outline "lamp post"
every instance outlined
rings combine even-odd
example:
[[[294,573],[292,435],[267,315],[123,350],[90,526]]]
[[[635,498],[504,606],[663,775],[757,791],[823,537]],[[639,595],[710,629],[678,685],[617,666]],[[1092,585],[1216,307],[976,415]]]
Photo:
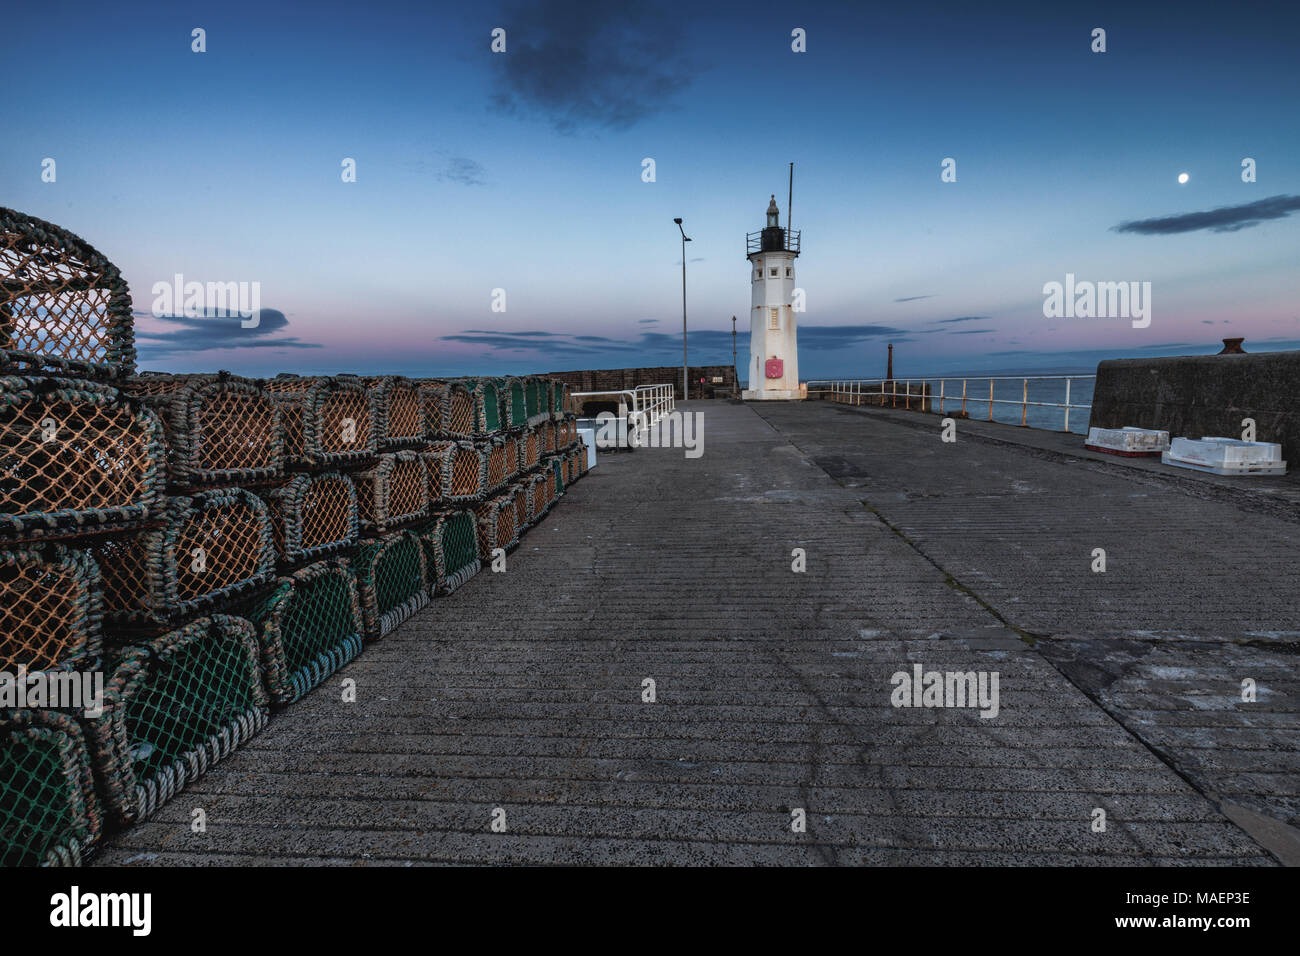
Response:
[[[688,388],[687,341],[686,292],[686,267],[685,242],[692,240],[685,236],[681,218],[674,218],[674,222],[678,225],[681,236],[682,260],[682,287],[683,309],[683,401],[687,400],[689,396]]]

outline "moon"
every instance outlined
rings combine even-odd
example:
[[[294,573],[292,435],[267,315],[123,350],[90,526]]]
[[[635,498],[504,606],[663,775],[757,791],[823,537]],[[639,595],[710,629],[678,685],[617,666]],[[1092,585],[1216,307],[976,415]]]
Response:
[[[1189,180],[1189,174],[1184,172],[1178,175],[1178,182],[1181,184],[1186,184]]]

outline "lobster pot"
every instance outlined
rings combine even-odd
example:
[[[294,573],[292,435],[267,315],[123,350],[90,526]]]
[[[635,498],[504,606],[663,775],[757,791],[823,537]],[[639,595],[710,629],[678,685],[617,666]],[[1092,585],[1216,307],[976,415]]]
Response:
[[[550,418],[550,404],[551,398],[544,379],[535,376],[531,376],[524,379],[525,407],[528,425],[535,425]]]
[[[122,389],[159,414],[164,426],[168,449],[168,478],[174,488],[185,489],[216,484],[231,485],[278,478],[284,468],[284,440],[277,403],[255,383],[224,372],[213,375],[175,375],[148,373],[123,382]]]
[[[375,404],[377,446],[382,449],[394,449],[421,444],[425,440],[427,432],[425,413],[425,400],[420,386],[412,380],[399,376],[366,377],[361,380],[369,389]]]
[[[439,437],[442,433],[442,425],[443,397],[446,383],[441,380],[421,378],[411,380],[417,389],[421,404],[425,430],[423,437],[427,440]]]
[[[579,476],[585,476],[589,469],[589,455],[588,448],[584,440],[580,439],[576,445],[576,451],[578,458],[578,462]]]
[[[282,374],[263,383],[264,388],[278,404],[284,429],[286,463],[295,467],[322,468],[356,462],[373,456],[377,449],[374,402],[365,386],[351,376],[321,377],[301,377],[289,374]]]
[[[513,480],[520,470],[520,438],[513,434],[506,434],[501,440],[503,450],[505,478],[508,481]]]
[[[242,613],[254,626],[259,639],[262,675],[272,706],[283,706],[298,700],[361,652],[363,623],[356,581],[348,561],[340,557],[308,566],[280,579],[275,591],[243,608]]]
[[[425,516],[429,508],[429,483],[423,457],[412,450],[380,455],[378,464],[372,470],[352,475],[356,488],[360,529],[369,534],[383,534],[400,525]]]
[[[506,493],[474,507],[478,533],[479,557],[484,561],[490,561],[493,556],[492,552],[496,549],[508,550],[518,543],[517,515],[513,496]]]
[[[30,671],[92,669],[97,665],[102,645],[102,610],[100,570],[87,551],[71,549],[54,544],[0,551],[0,673],[15,674],[20,667]]]
[[[527,530],[531,522],[530,503],[526,480],[511,484],[505,493],[515,513],[516,540],[520,540]]]
[[[79,722],[70,715],[49,710],[0,710],[0,866],[80,866],[84,853],[100,838],[101,816],[89,753]]]
[[[167,624],[243,595],[272,580],[276,557],[271,519],[264,501],[244,489],[222,489],[168,499],[166,526],[119,538],[106,539],[95,546],[95,556],[103,575],[104,611],[109,622],[119,626]]]
[[[568,449],[578,440],[576,418],[570,414],[558,420],[556,424],[556,437],[557,449]]]
[[[0,541],[22,541],[136,527],[150,518],[162,494],[165,471],[164,428],[156,415],[112,388],[91,382],[44,376],[0,375]]]
[[[98,376],[119,377],[134,370],[135,357],[132,303],[127,285],[116,266],[78,236],[51,223],[0,206],[0,350],[13,350],[60,364],[66,371]]]
[[[352,479],[342,474],[329,472],[317,474],[299,474],[284,485],[261,494],[268,507],[276,550],[281,560],[288,562],[315,560],[337,552],[355,543],[359,533],[357,489]]]
[[[93,753],[105,809],[114,820],[126,823],[143,820],[261,729],[268,719],[268,700],[259,669],[257,637],[251,622],[224,614],[199,619],[145,644],[122,648],[106,683],[103,715],[86,721],[86,734]]]
[[[554,402],[554,410],[557,418],[568,416],[573,414],[570,410],[570,384],[557,380],[553,380],[554,393],[555,397]]]
[[[564,480],[564,461],[562,456],[552,456],[547,462],[545,472],[548,478],[548,488],[552,502],[556,500],[563,495],[565,489]]]
[[[473,511],[468,510],[443,511],[417,530],[430,570],[430,593],[435,594],[449,594],[473,577],[480,570],[477,520]]]
[[[430,501],[435,505],[441,502],[472,502],[482,500],[489,490],[488,455],[468,441],[453,442],[438,442],[431,444],[423,456],[428,475]]]
[[[483,439],[478,442],[479,453],[486,458],[486,490],[489,494],[500,490],[506,483],[513,470],[507,471],[507,454],[505,442],[497,437],[496,439]]]
[[[539,427],[539,431],[541,438],[541,453],[544,455],[551,455],[555,453],[557,449],[557,432],[556,425],[552,422],[548,421],[542,423]]]
[[[566,488],[570,486],[577,480],[578,474],[578,467],[576,453],[573,449],[569,449],[562,456],[564,464],[564,481]]]
[[[551,474],[548,470],[530,475],[526,483],[529,503],[530,523],[535,524],[542,518],[549,509],[553,497],[548,488],[548,480],[547,475]],[[549,483],[553,484],[553,474]]]
[[[490,380],[480,380],[469,383],[475,404],[475,422],[474,435],[481,437],[494,435],[506,429],[502,412],[500,390],[497,382]]]
[[[378,640],[427,604],[429,599],[428,577],[424,550],[418,537],[410,531],[397,531],[380,538],[363,542],[357,549],[353,562],[362,611],[366,640]]]
[[[519,378],[507,378],[502,385],[502,395],[505,412],[505,423],[507,428],[516,429],[524,427],[528,422],[528,418],[526,402],[526,384],[524,380]]]
[[[540,464],[542,452],[542,437],[539,431],[535,429],[529,429],[521,439],[521,450],[523,454],[521,460],[521,471],[532,471]]]
[[[471,438],[475,433],[477,417],[476,399],[470,388],[462,381],[452,381],[443,386],[443,399],[440,437],[454,440]]]

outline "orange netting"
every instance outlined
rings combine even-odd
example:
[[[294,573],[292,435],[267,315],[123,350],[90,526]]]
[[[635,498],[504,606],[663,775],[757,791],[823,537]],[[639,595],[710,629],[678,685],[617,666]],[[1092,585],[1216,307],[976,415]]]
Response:
[[[508,478],[507,461],[507,454],[505,444],[498,439],[480,440],[479,447],[480,453],[486,455],[487,461],[487,489],[489,493],[497,490],[505,484]]]
[[[223,372],[213,375],[177,375],[148,373],[126,380],[121,388],[161,415],[169,447],[168,463],[171,481],[177,487],[248,482],[278,477],[284,466],[284,438],[277,404],[254,382]]]
[[[0,540],[18,540],[60,536],[138,524],[147,520],[161,493],[165,464],[164,430],[157,416],[109,387],[90,382],[50,377],[0,375]]]
[[[426,402],[420,386],[412,380],[399,376],[363,377],[362,382],[369,388],[375,401],[378,440],[380,448],[393,448],[418,444],[425,439],[427,431],[425,416]]]
[[[536,429],[530,429],[525,436],[524,455],[522,465],[522,470],[531,470],[537,467],[541,459],[542,437]]]
[[[362,531],[383,534],[399,525],[425,516],[429,508],[429,483],[424,459],[412,450],[380,455],[379,462],[374,469],[351,476],[357,488],[358,514]]]
[[[286,457],[291,464],[314,467],[343,463],[372,457],[377,450],[374,402],[365,386],[352,376],[310,377],[283,374],[262,384],[279,405],[284,428]]]
[[[99,568],[86,552],[52,544],[30,548],[0,551],[0,672],[13,674],[20,666],[30,671],[64,668],[74,669],[93,662],[100,654],[102,613]]]
[[[276,548],[282,560],[294,562],[324,557],[356,542],[359,530],[357,492],[352,480],[347,476],[336,473],[298,475],[281,487],[262,493],[271,517]]]
[[[480,500],[488,491],[488,458],[470,441],[453,442],[444,441],[431,443],[423,454],[428,474],[431,506],[443,502],[471,501]]]
[[[165,623],[244,593],[273,578],[276,557],[271,520],[264,501],[244,489],[220,489],[168,500],[167,521],[163,528],[99,542],[94,551],[103,575],[105,617],[116,623]]]
[[[502,495],[475,506],[478,532],[479,554],[484,561],[492,561],[494,549],[510,550],[518,541],[518,530],[516,520],[516,510],[512,495]]]
[[[100,374],[119,375],[134,369],[135,355],[131,294],[117,267],[79,237],[51,223],[0,206],[0,349],[14,349],[79,363]]]

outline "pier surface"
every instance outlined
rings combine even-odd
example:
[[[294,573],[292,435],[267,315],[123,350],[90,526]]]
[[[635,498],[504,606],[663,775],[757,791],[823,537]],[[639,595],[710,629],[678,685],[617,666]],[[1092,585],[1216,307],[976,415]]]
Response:
[[[940,442],[938,416],[810,402],[760,406],[698,401],[679,407],[704,413],[704,456],[691,460],[676,448],[607,455],[510,554],[506,573],[483,572],[450,597],[438,600],[310,694],[144,823],[108,839],[95,862],[129,865],[503,863],[544,864],[1271,864],[1300,862],[1300,689],[1297,685],[1300,494],[1289,479],[1218,479],[1084,453],[1080,437],[961,421],[955,445]],[[999,715],[988,720],[972,709],[892,707],[891,674],[923,670],[999,672]],[[341,701],[342,678],[356,679],[358,702]],[[192,810],[206,810],[206,833],[191,833]],[[1106,572],[1092,572],[1094,548],[1106,549]],[[795,548],[806,550],[806,572],[791,571]],[[1244,679],[1255,681],[1256,702],[1242,702]],[[792,832],[794,810],[804,810],[807,832]],[[504,809],[505,833],[490,828],[496,808]],[[655,702],[642,702],[646,679],[654,680]]]

